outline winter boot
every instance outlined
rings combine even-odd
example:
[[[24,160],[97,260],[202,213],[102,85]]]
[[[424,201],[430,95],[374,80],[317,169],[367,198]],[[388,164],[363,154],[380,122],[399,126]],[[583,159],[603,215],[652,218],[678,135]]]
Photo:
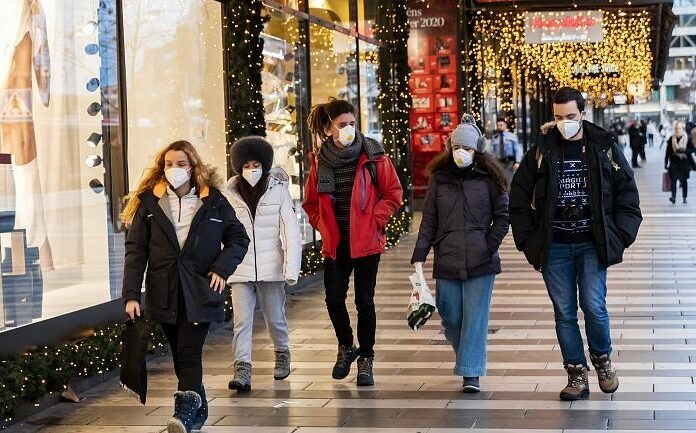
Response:
[[[616,371],[612,369],[612,363],[608,354],[597,356],[590,354],[592,363],[597,373],[601,390],[605,393],[610,394],[616,392],[619,386],[619,380]]]
[[[580,364],[576,365],[569,364],[565,366],[568,376],[568,385],[560,392],[560,399],[566,401],[573,401],[588,398],[590,393],[588,379],[588,372],[586,367]]]
[[[357,365],[358,365],[357,386],[373,386],[374,384],[373,367],[374,357],[364,357],[360,356],[358,360]]]
[[[283,350],[275,350],[275,357],[274,380],[283,380],[289,376],[291,370],[290,366],[291,362],[291,357],[289,349]]]
[[[332,377],[337,380],[341,380],[347,377],[350,374],[351,364],[358,358],[357,349],[355,346],[349,348],[343,346],[339,346],[338,350],[337,359],[336,363],[333,369]]]
[[[239,392],[247,392],[251,390],[252,365],[246,362],[240,361],[236,361],[234,364],[234,378],[229,382],[228,386],[230,390],[236,390]]]
[[[208,404],[206,396],[205,389],[203,384],[201,384],[200,390],[199,394],[201,398],[201,405],[196,414],[192,423],[191,432],[197,432],[201,431],[203,426],[208,418]]]
[[[198,410],[201,406],[201,396],[197,393],[193,391],[179,391],[174,394],[175,400],[175,412],[172,418],[168,421],[167,428],[167,433],[190,433],[194,419]]]

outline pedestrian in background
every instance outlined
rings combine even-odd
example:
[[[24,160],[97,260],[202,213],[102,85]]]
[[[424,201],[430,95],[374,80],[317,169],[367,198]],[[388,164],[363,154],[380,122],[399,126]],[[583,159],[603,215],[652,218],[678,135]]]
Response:
[[[435,249],[433,276],[436,280],[436,303],[446,335],[456,354],[454,374],[463,378],[463,392],[480,392],[479,377],[486,375],[488,322],[495,275],[502,271],[498,250],[509,228],[507,177],[493,157],[485,152],[486,143],[472,116],[465,114],[461,124],[453,131],[446,149],[428,165],[430,182],[423,209],[423,217],[411,261],[420,271],[431,248]]]
[[[635,241],[642,218],[634,175],[613,136],[602,128],[584,120],[586,102],[580,91],[570,88],[560,88],[553,98],[554,123],[545,125],[538,142],[526,155],[513,180],[510,197],[510,214],[515,244],[535,269],[540,270],[554,307],[556,331],[568,377],[568,384],[560,393],[561,400],[577,400],[589,397],[588,367],[578,321],[578,300],[583,311],[591,361],[597,373],[601,390],[607,394],[618,390],[619,380],[611,360],[612,347],[609,316],[606,305],[607,285],[607,268],[622,261],[624,251]]]
[[[202,379],[202,351],[211,321],[223,321],[224,290],[226,280],[235,270],[246,254],[249,241],[243,226],[236,217],[233,209],[218,188],[222,182],[215,169],[203,163],[194,147],[186,141],[177,141],[168,146],[158,154],[153,165],[130,196],[121,219],[128,229],[125,244],[125,260],[123,282],[123,297],[127,314],[133,320],[141,315],[141,288],[145,274],[146,295],[144,309],[145,316],[160,323],[171,348],[178,385],[174,403],[175,413],[168,423],[168,433],[187,433],[193,430],[200,430],[208,417],[208,405]]]
[[[638,162],[639,157],[641,154],[642,143],[643,139],[641,135],[640,126],[638,122],[634,120],[630,124],[628,130],[629,140],[632,153],[631,164],[633,168],[642,168]]]
[[[688,181],[691,170],[696,170],[696,163],[693,158],[695,153],[694,145],[687,135],[683,123],[676,123],[674,130],[674,134],[668,141],[666,148],[664,160],[665,169],[669,174],[671,182],[671,195],[669,200],[672,204],[676,203],[677,182],[681,183],[683,203],[687,204],[688,188]],[[695,128],[692,133],[696,131]]]
[[[252,340],[254,313],[257,301],[263,314],[266,326],[274,346],[275,360],[274,377],[277,381],[289,377],[291,361],[288,324],[285,312],[286,293],[284,285],[295,285],[299,277],[302,257],[302,246],[300,229],[289,188],[289,177],[282,168],[272,168],[274,152],[271,144],[261,137],[250,136],[237,140],[230,150],[230,163],[237,175],[231,178],[222,190],[235,210],[237,218],[242,222],[251,241],[246,256],[235,272],[229,279],[234,317],[234,377],[229,383],[229,389],[245,392],[251,390],[252,364]]]
[[[488,150],[490,154],[500,162],[507,172],[508,184],[511,180],[512,176],[519,166],[523,156],[523,148],[516,135],[509,131],[509,125],[507,119],[502,118],[497,121],[496,130],[491,140]]]
[[[402,204],[403,190],[395,169],[381,144],[355,130],[355,107],[343,99],[313,106],[308,119],[309,128],[315,143],[319,144],[316,155],[311,155],[310,172],[306,183],[304,208],[311,224],[321,235],[327,309],[335,331],[339,347],[332,377],[339,380],[348,376],[352,363],[358,358],[357,386],[374,385],[373,369],[376,320],[374,297],[377,274],[380,258],[386,247],[386,228],[389,220]],[[357,336],[360,347],[355,347],[352,328],[346,305],[346,300],[351,273],[354,275],[355,301],[358,313]]]

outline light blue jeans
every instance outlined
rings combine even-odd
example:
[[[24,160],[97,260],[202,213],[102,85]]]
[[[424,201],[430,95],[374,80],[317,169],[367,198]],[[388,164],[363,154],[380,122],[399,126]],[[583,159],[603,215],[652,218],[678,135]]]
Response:
[[[463,377],[478,377],[486,375],[488,325],[492,293],[495,278],[494,274],[463,280],[454,280],[436,279],[436,303],[445,331],[445,335],[455,351],[456,359],[454,374]]]

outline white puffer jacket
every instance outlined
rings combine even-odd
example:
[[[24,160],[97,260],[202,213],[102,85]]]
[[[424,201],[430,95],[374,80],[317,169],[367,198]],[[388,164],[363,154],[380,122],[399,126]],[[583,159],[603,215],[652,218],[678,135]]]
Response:
[[[302,250],[300,228],[293,206],[293,202],[288,187],[288,175],[283,169],[273,168],[270,173],[267,190],[257,204],[256,219],[252,218],[251,211],[238,192],[236,186],[238,181],[244,181],[239,175],[230,179],[222,191],[233,207],[239,220],[245,226],[250,242],[246,256],[233,275],[228,279],[228,283],[258,281],[285,281],[292,286],[297,282],[301,268]]]

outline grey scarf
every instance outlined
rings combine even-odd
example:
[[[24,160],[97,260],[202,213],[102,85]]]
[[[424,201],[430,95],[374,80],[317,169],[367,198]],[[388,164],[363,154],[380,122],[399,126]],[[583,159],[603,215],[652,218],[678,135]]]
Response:
[[[329,137],[322,145],[319,151],[317,172],[318,180],[318,191],[321,193],[327,193],[334,192],[335,186],[334,169],[343,167],[356,161],[364,149],[371,161],[384,154],[384,149],[377,141],[366,138],[361,133],[357,132],[354,142],[349,147],[340,148],[333,143],[333,138]]]

